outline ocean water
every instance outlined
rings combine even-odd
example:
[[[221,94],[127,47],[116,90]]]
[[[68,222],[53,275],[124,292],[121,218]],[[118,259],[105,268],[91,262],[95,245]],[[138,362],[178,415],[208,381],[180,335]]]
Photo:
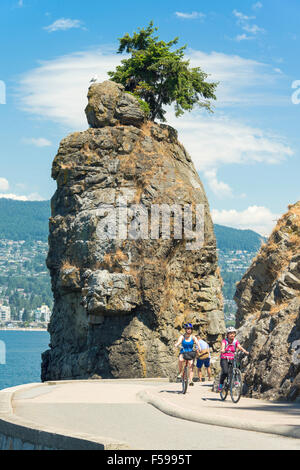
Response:
[[[0,331],[0,390],[18,385],[34,382],[41,382],[40,373],[41,375],[41,354],[47,349],[49,349],[50,337],[48,331]]]

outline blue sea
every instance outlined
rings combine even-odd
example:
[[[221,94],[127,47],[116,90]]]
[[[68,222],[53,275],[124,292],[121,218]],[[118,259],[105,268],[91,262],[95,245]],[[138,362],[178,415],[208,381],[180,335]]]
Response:
[[[0,331],[0,390],[18,385],[34,382],[40,382],[41,366],[41,354],[47,349],[49,349],[50,337],[48,331]]]

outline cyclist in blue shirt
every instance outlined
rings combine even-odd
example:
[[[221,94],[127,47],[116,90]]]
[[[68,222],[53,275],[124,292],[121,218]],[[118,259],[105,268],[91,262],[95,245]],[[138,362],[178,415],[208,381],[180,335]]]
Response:
[[[183,365],[185,360],[183,356],[184,353],[191,353],[194,349],[194,345],[198,346],[199,349],[201,349],[200,345],[196,337],[192,334],[193,330],[193,326],[191,323],[183,324],[185,330],[185,334],[180,336],[178,340],[175,345],[175,347],[182,346],[180,351],[178,364],[179,368],[179,374],[181,377],[183,370]],[[189,379],[190,385],[194,385],[192,380],[193,378],[193,365],[194,359],[188,360],[190,374]]]

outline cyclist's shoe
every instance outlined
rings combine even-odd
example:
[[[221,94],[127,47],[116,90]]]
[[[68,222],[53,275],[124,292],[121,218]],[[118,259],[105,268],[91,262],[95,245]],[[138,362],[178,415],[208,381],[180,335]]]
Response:
[[[191,381],[189,385],[191,386],[194,386],[194,383],[192,382]]]
[[[221,392],[223,389],[223,385],[221,384],[219,384],[218,388],[218,392]]]

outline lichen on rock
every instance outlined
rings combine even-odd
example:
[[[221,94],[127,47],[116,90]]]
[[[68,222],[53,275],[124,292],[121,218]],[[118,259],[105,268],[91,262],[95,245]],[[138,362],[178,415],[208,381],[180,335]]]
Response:
[[[42,380],[98,377],[175,377],[177,364],[177,353],[173,347],[185,321],[193,322],[196,330],[211,344],[214,355],[218,352],[224,328],[223,302],[214,231],[205,191],[189,155],[177,139],[177,132],[169,126],[148,121],[136,98],[126,93],[121,85],[109,81],[90,86],[86,111],[90,129],[75,133],[63,139],[53,163],[52,176],[57,182],[57,190],[52,199],[52,214],[50,220],[49,249],[47,264],[50,271],[55,303],[49,327],[52,347],[43,354]],[[195,248],[187,232],[182,238],[173,236],[183,225],[172,210],[186,205],[192,208],[194,226],[196,206],[203,207],[203,246]],[[170,232],[163,227],[155,209],[163,206],[170,209]]]

